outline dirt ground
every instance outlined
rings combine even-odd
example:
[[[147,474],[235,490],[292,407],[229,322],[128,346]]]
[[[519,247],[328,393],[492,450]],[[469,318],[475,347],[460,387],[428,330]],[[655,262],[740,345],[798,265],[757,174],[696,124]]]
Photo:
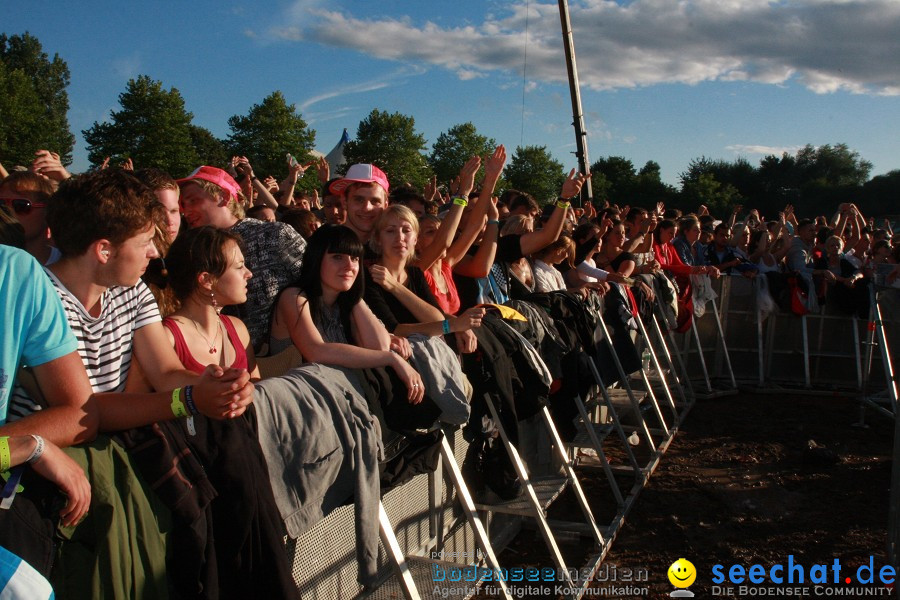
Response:
[[[585,598],[667,598],[674,589],[666,576],[670,565],[681,556],[692,562],[697,572],[696,582],[688,588],[698,598],[725,597],[824,597],[836,595],[892,597],[892,589],[871,584],[862,589],[856,569],[872,560],[876,574],[887,562],[887,533],[894,423],[869,411],[866,429],[851,426],[859,420],[859,405],[851,399],[833,397],[761,395],[744,394],[697,402],[626,519],[599,573],[608,581],[596,581]],[[773,564],[787,565],[790,557],[805,569],[805,585],[786,586],[800,589],[776,591],[770,582],[743,588],[726,580],[715,587],[713,565],[721,565],[726,579],[731,565],[762,565],[767,577]],[[539,533],[526,528],[500,556],[501,564],[543,568],[553,566]],[[591,471],[584,485],[595,512],[605,524],[612,515],[601,471]],[[809,579],[813,565],[828,565],[827,577],[833,577],[835,558],[841,562],[840,584],[815,588]],[[536,584],[517,583],[513,590],[515,598],[555,598],[559,595]],[[565,546],[564,553],[570,567],[581,567],[589,547],[583,544]],[[569,492],[551,510],[551,517],[579,513]],[[643,576],[644,581],[622,581],[629,569],[634,580]],[[620,480],[627,489],[631,481],[627,477]]]

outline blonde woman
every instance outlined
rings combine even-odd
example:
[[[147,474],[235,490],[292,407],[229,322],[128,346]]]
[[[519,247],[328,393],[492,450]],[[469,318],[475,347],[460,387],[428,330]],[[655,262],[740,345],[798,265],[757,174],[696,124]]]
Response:
[[[415,214],[403,205],[391,205],[383,211],[375,226],[369,246],[380,256],[377,261],[369,267],[365,291],[365,299],[375,314],[393,334],[404,337],[417,333],[434,336],[467,330],[480,326],[485,310],[476,308],[466,311],[459,317],[445,316],[431,290],[421,269],[410,264],[414,259],[419,227]]]

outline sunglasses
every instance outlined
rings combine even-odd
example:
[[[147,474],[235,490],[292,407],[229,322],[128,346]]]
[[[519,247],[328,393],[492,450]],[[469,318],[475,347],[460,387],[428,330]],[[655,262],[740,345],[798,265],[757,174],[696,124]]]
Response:
[[[28,215],[36,208],[46,208],[46,203],[33,202],[25,197],[5,197],[0,199],[3,204],[8,210],[12,210],[16,215]]]

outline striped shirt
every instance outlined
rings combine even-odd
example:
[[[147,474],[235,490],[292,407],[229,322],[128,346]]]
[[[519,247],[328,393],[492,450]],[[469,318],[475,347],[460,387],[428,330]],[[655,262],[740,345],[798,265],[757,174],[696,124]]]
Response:
[[[46,271],[62,302],[68,322],[77,340],[79,354],[84,364],[94,392],[118,392],[123,390],[131,363],[134,332],[147,325],[161,320],[157,304],[149,289],[143,281],[132,287],[110,287],[100,297],[101,311],[99,316],[93,317],[81,303],[51,271]],[[10,420],[16,420],[41,408],[30,399],[23,388],[16,386],[11,399],[9,413]]]

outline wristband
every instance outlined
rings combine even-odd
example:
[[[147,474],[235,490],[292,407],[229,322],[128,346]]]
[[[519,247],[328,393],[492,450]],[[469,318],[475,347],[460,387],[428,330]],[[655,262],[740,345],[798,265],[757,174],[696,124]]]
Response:
[[[452,198],[452,200],[453,204],[458,206],[465,207],[468,205],[468,199],[460,196],[457,196]]]
[[[44,439],[40,436],[31,433],[31,437],[35,440],[36,444],[35,448],[30,455],[26,460],[26,464],[32,464],[41,458],[45,448],[45,443]]]
[[[195,415],[199,414],[199,411],[194,403],[192,395],[193,388],[192,384],[184,387],[185,395],[185,402],[188,410],[191,415]]]
[[[186,408],[180,397],[180,395],[182,388],[175,388],[172,393],[172,401],[170,407],[174,416],[177,418],[189,416]]]
[[[442,329],[444,334],[448,334],[451,333],[450,324],[449,320],[445,319],[442,324]]]
[[[487,225],[495,225],[499,226],[500,222],[499,220],[495,219],[490,219],[487,221]]]
[[[568,209],[570,206],[570,202],[561,198],[557,200],[556,205],[557,208]]]
[[[11,458],[9,444],[9,437],[5,436],[0,437],[0,472],[5,472],[9,470],[11,466]]]

